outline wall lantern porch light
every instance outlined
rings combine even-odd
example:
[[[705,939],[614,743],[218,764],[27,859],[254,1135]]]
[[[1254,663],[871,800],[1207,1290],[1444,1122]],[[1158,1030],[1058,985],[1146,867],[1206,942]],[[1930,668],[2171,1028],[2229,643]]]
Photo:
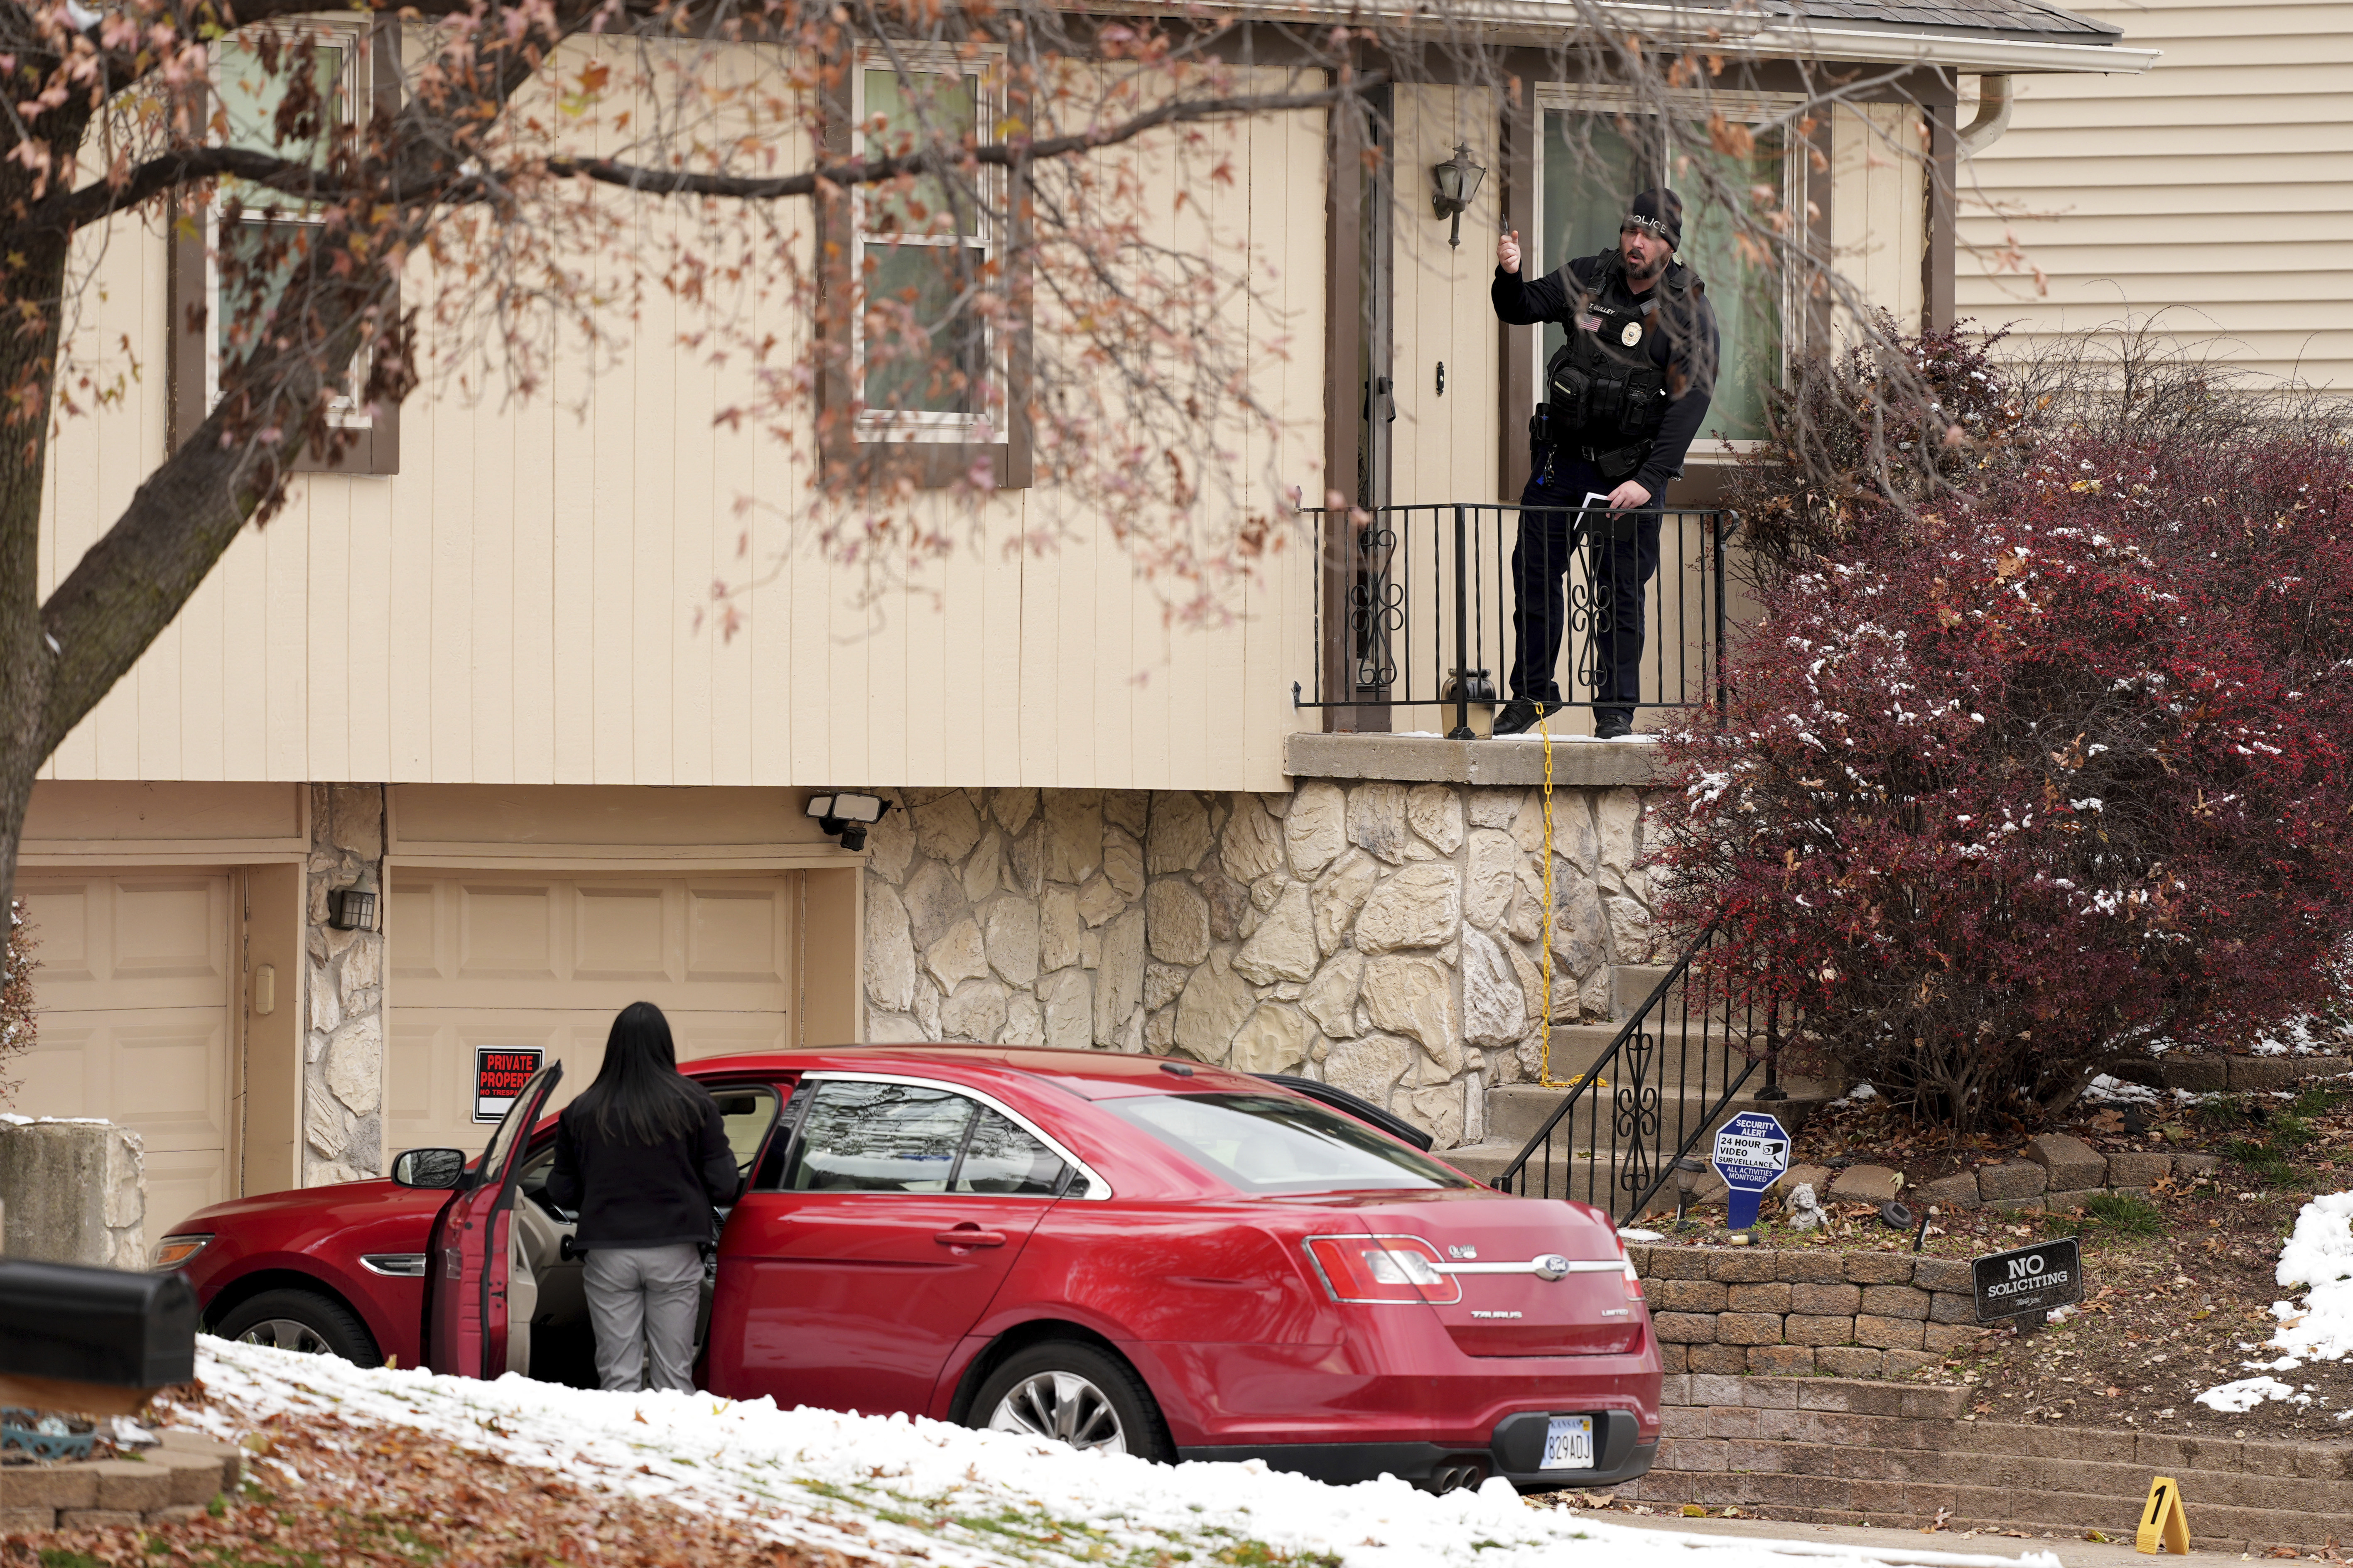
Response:
[[[377,895],[372,870],[364,867],[352,886],[332,891],[330,924],[332,929],[346,931],[373,930]]]
[[[1459,144],[1452,158],[1431,166],[1434,184],[1432,201],[1434,213],[1438,216],[1452,218],[1449,247],[1459,248],[1461,216],[1475,198],[1486,170],[1472,162],[1466,144]]]
[[[822,833],[837,837],[843,849],[861,852],[866,847],[868,828],[888,812],[894,804],[872,794],[839,793],[815,795],[808,803],[806,815],[817,820]]]

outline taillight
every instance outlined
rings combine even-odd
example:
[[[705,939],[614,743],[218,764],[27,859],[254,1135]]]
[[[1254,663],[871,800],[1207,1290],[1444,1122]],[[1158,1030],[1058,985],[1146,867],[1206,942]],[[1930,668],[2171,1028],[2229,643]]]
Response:
[[[1635,1267],[1627,1252],[1622,1237],[1615,1238],[1622,1266],[1623,1293],[1628,1301],[1643,1301],[1642,1283]]]
[[[1434,1246],[1419,1237],[1407,1236],[1377,1237],[1358,1235],[1308,1237],[1304,1245],[1334,1300],[1344,1302],[1453,1304],[1462,1299],[1459,1281],[1438,1268],[1440,1260]]]

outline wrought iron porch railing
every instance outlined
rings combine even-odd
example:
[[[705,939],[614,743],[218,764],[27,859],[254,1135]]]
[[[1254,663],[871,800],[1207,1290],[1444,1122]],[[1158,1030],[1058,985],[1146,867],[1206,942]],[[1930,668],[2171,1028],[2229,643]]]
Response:
[[[1316,605],[1317,662],[1310,690],[1294,682],[1294,701],[1301,708],[1437,707],[1454,738],[1470,738],[1470,706],[1498,700],[1516,656],[1513,557],[1524,518],[1546,510],[1492,503],[1433,503],[1312,511],[1317,553],[1328,574]],[[1641,708],[1697,708],[1720,692],[1722,651],[1729,632],[1725,551],[1739,521],[1732,510],[1668,509],[1659,513],[1658,569],[1641,594]],[[1612,530],[1632,527],[1639,514],[1592,509],[1550,512],[1567,521],[1562,647],[1553,671],[1567,707],[1592,708],[1609,654],[1604,641],[1623,612],[1612,600],[1606,543]]]
[[[1754,1098],[1767,1102],[1788,1098],[1778,1080],[1778,1049],[1795,1018],[1784,1019],[1778,1005],[1707,999],[1704,980],[1692,981],[1694,961],[1722,938],[1713,922],[1689,946],[1494,1183],[1497,1189],[1518,1195],[1585,1201],[1603,1209],[1623,1226],[1643,1215],[1686,1156],[1722,1121],[1731,1103],[1761,1068],[1765,1079]]]

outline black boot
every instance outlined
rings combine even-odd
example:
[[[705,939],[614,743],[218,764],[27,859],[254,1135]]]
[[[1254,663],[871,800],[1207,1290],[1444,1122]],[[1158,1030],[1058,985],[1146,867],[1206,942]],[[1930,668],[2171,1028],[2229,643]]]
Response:
[[[1514,697],[1498,710],[1493,727],[1493,735],[1502,737],[1523,733],[1533,728],[1539,721],[1558,714],[1561,705],[1556,700]]]
[[[1623,710],[1600,710],[1596,712],[1595,738],[1599,740],[1614,740],[1630,736],[1632,731],[1630,715]]]

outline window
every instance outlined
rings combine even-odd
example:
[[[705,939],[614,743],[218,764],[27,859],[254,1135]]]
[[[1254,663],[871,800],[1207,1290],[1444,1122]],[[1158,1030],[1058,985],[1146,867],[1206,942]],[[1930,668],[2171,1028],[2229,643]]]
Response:
[[[1223,1094],[1159,1094],[1107,1101],[1103,1107],[1244,1193],[1303,1193],[1389,1189],[1461,1188],[1473,1185],[1467,1178],[1360,1122],[1296,1097]]]
[[[839,344],[821,395],[826,408],[858,412],[829,426],[822,454],[862,479],[907,474],[923,488],[945,487],[984,468],[999,489],[1028,485],[1027,326],[983,305],[985,294],[1019,304],[1027,296],[1027,264],[1008,174],[984,169],[979,188],[925,175],[902,187],[856,187],[818,205],[829,258],[824,292],[833,301],[861,298],[862,310],[822,308],[819,331]],[[828,161],[899,155],[935,140],[991,139],[1008,111],[1005,92],[987,64],[948,50],[910,46],[892,60],[865,57],[845,73],[848,90],[828,105],[825,142]],[[862,287],[849,288],[853,268]]]
[[[796,1105],[813,1089],[781,1184],[759,1183],[759,1186],[813,1192],[885,1192],[1052,1197],[1082,1195],[1085,1178],[1036,1134],[997,1110],[945,1088],[901,1082],[826,1079],[796,1093]]]
[[[225,181],[201,221],[175,234],[170,284],[173,327],[172,437],[175,447],[209,415],[218,399],[224,371],[250,352],[287,286],[307,263],[311,238],[322,225],[316,208],[298,196],[237,181]],[[280,26],[275,69],[264,64],[264,42],[253,28],[221,40],[211,48],[216,129],[223,143],[322,163],[339,130],[364,122],[377,96],[396,92],[396,31],[390,24],[311,19]],[[364,353],[341,375],[327,415],[331,426],[353,433],[354,441],[330,462],[304,452],[293,468],[386,474],[397,472],[397,409],[368,410],[358,402],[369,368]],[[290,135],[280,136],[280,117],[294,99]],[[306,63],[291,47],[299,39],[313,46]]]
[[[1744,103],[1751,122],[1743,128],[1754,143],[1745,154],[1725,154],[1695,125],[1674,124],[1609,103],[1591,89],[1576,89],[1545,104],[1540,145],[1539,266],[1548,272],[1570,259],[1615,247],[1620,223],[1635,193],[1656,185],[1678,189],[1686,200],[1680,258],[1704,282],[1721,337],[1721,359],[1709,414],[1694,452],[1719,439],[1751,440],[1764,437],[1767,390],[1782,384],[1788,281],[1772,258],[1749,256],[1737,245],[1730,215],[1706,189],[1695,170],[1704,166],[1736,193],[1767,192],[1772,204],[1802,209],[1796,142],[1784,127],[1761,124],[1769,109],[1763,99],[1713,100],[1728,112]],[[1563,327],[1549,323],[1542,345],[1546,360],[1563,342]]]
[[[971,300],[986,274],[990,249],[984,216],[965,192],[935,176],[922,176],[904,191],[886,186],[863,190],[858,197],[858,252],[866,285],[867,314],[859,346],[862,434],[871,438],[925,440],[1003,440],[985,400],[991,367],[987,331]],[[976,136],[982,127],[983,84],[977,76],[868,68],[860,71],[856,119],[870,159],[901,154],[934,140],[958,141]],[[899,330],[873,331],[876,316],[901,316]]]

